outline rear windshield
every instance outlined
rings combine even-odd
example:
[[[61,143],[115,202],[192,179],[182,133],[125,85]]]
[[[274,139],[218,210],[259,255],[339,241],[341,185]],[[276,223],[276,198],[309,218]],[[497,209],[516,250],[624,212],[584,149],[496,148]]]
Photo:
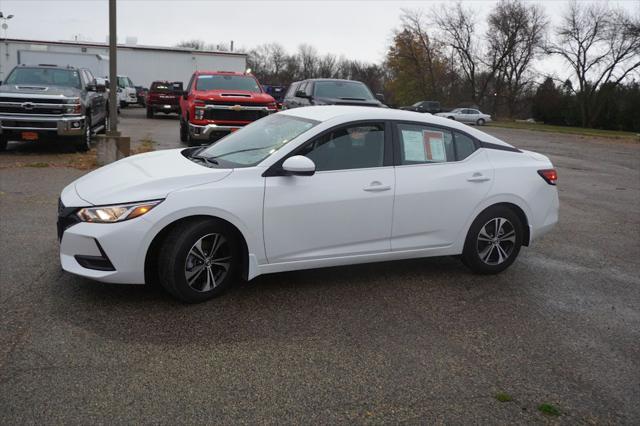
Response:
[[[48,86],[60,86],[77,88],[81,88],[79,73],[77,70],[62,69],[56,68],[34,68],[23,67],[19,68],[15,68],[6,79],[5,84],[29,85]]]
[[[182,83],[172,83],[158,82],[154,82],[151,86],[150,91],[167,93],[174,92],[182,92]]]
[[[348,81],[317,81],[314,85],[314,97],[323,98],[339,99],[362,100],[373,100],[374,98],[368,88],[362,82]]]
[[[209,90],[237,90],[261,93],[262,91],[255,78],[248,76],[226,75],[199,75],[196,84],[196,90],[200,90],[204,91]]]

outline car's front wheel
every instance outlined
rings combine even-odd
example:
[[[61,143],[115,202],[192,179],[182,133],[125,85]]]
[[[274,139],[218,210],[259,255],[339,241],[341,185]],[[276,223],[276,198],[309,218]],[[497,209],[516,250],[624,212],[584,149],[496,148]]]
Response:
[[[85,125],[83,135],[78,137],[76,143],[76,149],[81,152],[87,152],[91,147],[92,129],[92,125],[89,111],[87,114],[85,121]]]
[[[183,142],[187,142],[188,140],[188,129],[186,124],[182,118],[181,116],[180,119],[180,141]]]
[[[480,126],[483,126],[485,124],[485,120],[481,118],[477,120],[476,124]]]
[[[482,274],[495,274],[503,271],[513,263],[518,255],[523,241],[523,225],[517,214],[507,206],[494,206],[483,211],[475,220],[471,226],[466,239],[463,253],[461,257],[464,264],[474,272]]]
[[[233,230],[227,225],[219,221],[207,219],[184,222],[178,225],[169,232],[160,249],[158,262],[160,281],[164,288],[171,294],[182,301],[189,303],[201,302],[221,294],[231,285],[240,268],[240,256],[239,243]]]

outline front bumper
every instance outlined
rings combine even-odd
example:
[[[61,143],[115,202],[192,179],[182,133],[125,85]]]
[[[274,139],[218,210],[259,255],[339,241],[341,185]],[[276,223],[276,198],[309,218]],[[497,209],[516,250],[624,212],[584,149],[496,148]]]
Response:
[[[218,125],[214,124],[200,125],[195,125],[189,122],[189,132],[192,139],[199,140],[209,140],[213,134],[218,133],[229,133],[237,130],[243,127],[238,125]]]
[[[30,131],[45,132],[62,136],[78,136],[83,134],[84,130],[85,116],[58,116],[32,115],[20,114],[22,115],[2,114],[0,117],[0,134],[5,133],[15,133],[23,131]]]

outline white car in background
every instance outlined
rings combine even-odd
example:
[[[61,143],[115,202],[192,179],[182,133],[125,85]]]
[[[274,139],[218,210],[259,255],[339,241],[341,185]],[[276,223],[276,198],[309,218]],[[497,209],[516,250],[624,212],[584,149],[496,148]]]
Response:
[[[142,284],[156,279],[174,296],[186,302],[200,302],[223,292],[238,275],[248,280],[265,273],[360,263],[459,254],[465,265],[479,274],[499,273],[513,263],[522,247],[531,244],[554,226],[558,219],[557,174],[547,156],[521,150],[476,129],[443,118],[401,110],[345,106],[316,106],[287,110],[256,121],[210,146],[160,151],[128,157],[83,176],[63,189],[59,205],[58,230],[62,268],[72,273],[104,282]]]
[[[435,115],[458,121],[465,123],[480,125],[484,125],[484,124],[492,121],[490,115],[483,113],[476,109],[466,108],[458,108],[448,112],[443,112],[435,114]]]

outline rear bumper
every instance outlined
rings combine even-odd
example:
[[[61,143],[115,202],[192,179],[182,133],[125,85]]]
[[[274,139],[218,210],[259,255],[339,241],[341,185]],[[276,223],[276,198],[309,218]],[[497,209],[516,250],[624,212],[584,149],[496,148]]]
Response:
[[[83,134],[85,120],[85,116],[40,116],[36,115],[32,116],[22,115],[0,115],[0,133],[15,133],[23,131],[28,131],[45,132],[62,136],[77,136]]]
[[[150,104],[152,103],[147,103],[147,107],[151,109],[155,112],[179,112],[181,107],[177,104],[168,104],[156,103]]]

